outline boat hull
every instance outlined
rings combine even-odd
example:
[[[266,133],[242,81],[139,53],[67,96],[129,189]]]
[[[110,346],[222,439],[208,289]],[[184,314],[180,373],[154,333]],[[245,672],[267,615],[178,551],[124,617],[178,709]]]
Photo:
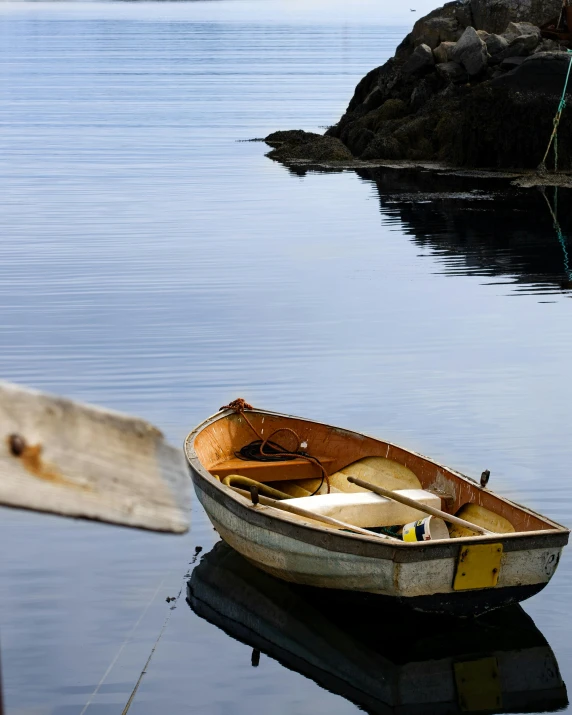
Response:
[[[424,558],[412,561],[398,561],[390,548],[386,558],[348,553],[345,542],[343,550],[337,550],[324,539],[322,543],[309,543],[307,536],[301,536],[293,523],[290,535],[277,530],[271,516],[269,525],[254,522],[251,514],[246,519],[222,500],[209,495],[195,480],[195,491],[212,524],[224,541],[260,569],[285,581],[321,588],[362,592],[393,597],[417,610],[428,612],[454,614],[461,617],[472,616],[522,601],[536,594],[548,584],[558,562],[563,547],[540,542],[533,548],[505,552],[499,582],[495,588],[457,592],[452,587],[457,561],[457,552],[443,556],[442,551],[436,549],[420,554]],[[257,517],[264,516],[264,507],[259,507]]]

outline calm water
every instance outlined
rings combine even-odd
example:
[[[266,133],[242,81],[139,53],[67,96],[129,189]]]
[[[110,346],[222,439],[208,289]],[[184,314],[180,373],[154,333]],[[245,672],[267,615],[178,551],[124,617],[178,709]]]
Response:
[[[287,170],[265,158],[265,144],[240,142],[283,127],[318,130],[339,118],[360,76],[389,56],[412,22],[409,8],[378,2],[222,1],[185,3],[1,3],[0,8],[0,314],[2,328],[1,377],[141,415],[162,427],[175,444],[204,417],[239,394],[258,406],[313,417],[390,438],[475,475],[489,467],[493,488],[568,525],[572,524],[570,411],[572,348],[570,194],[512,189],[507,183],[395,172],[325,173]],[[347,605],[339,610],[265,581],[243,594],[249,570],[211,549],[218,537],[195,504],[191,534],[180,539],[5,510],[0,511],[2,666],[9,715],[121,713],[165,621],[166,628],[129,711],[131,715],[170,713],[346,713],[383,710],[374,696],[376,677],[412,678],[407,694],[418,692],[417,712],[431,711],[413,674],[432,671],[424,647],[379,663],[363,693],[342,688],[343,675],[369,652],[385,658],[383,622],[375,624],[376,645]],[[571,560],[567,553],[549,589],[524,605],[535,626],[521,613],[506,637],[496,621],[481,628],[487,638],[461,630],[463,645],[432,630],[431,648],[445,661],[467,651],[507,653],[515,671],[539,678],[534,695],[504,695],[503,708],[518,712],[567,707],[562,687],[554,689],[555,661],[565,682],[572,683]],[[192,576],[187,607],[185,575],[197,544],[206,556]],[[299,656],[291,658],[280,634],[292,634]],[[221,605],[218,616],[206,611],[210,597]],[[240,614],[250,613],[250,630],[240,630]],[[388,629],[388,641],[414,638]],[[174,611],[164,603],[183,589]]]

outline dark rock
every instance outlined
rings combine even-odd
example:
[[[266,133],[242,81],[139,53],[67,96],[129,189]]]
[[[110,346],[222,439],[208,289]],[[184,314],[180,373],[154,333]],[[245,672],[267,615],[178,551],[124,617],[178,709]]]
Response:
[[[436,64],[449,62],[452,58],[452,54],[456,43],[452,42],[442,42],[438,47],[433,50],[433,54],[435,59]]]
[[[424,106],[440,87],[438,82],[435,81],[437,75],[433,75],[420,81],[416,86],[411,96],[410,107],[413,112],[417,112],[420,108]]]
[[[325,137],[300,131],[274,133],[266,139],[274,149],[268,156],[286,162],[298,159],[319,162],[347,161],[354,157],[366,160],[437,160],[463,166],[506,169],[536,167],[542,158],[552,130],[552,122],[571,59],[566,52],[544,51],[554,49],[554,43],[541,39],[539,29],[527,22],[551,8],[548,0],[468,0],[450,3],[417,22],[413,30],[400,45],[394,58],[369,73],[359,83],[345,113],[337,125],[328,129]],[[560,170],[572,169],[572,112],[564,112],[559,130]]]
[[[526,21],[539,27],[554,17],[559,15],[562,5],[562,0],[470,0],[470,4],[472,16],[472,23],[476,28],[485,30],[492,33],[502,33],[510,22]]]
[[[508,46],[508,40],[503,36],[493,33],[489,33],[486,38],[485,42],[490,59],[489,60],[489,64],[498,64],[501,60],[496,59]]]
[[[520,65],[527,58],[523,57],[510,57],[502,61],[500,65],[501,70],[506,71],[510,71],[514,69]]]
[[[460,28],[464,29],[469,26],[474,26],[474,22],[471,9],[470,0],[464,0],[461,2],[457,3],[457,7],[455,9],[455,17],[459,24]]]
[[[303,130],[286,130],[284,131],[277,131],[268,135],[264,140],[267,144],[275,148],[287,143],[301,143],[309,141],[311,137],[316,137],[320,135],[309,133]]]
[[[411,74],[423,72],[433,67],[434,63],[434,58],[431,48],[425,44],[419,44],[403,66],[402,71],[406,74]]]
[[[464,66],[470,76],[477,76],[486,68],[488,56],[485,42],[479,36],[473,27],[467,27],[457,43],[452,53],[452,60]]]
[[[265,138],[266,143],[275,148],[266,155],[270,158],[285,162],[298,159],[313,161],[347,161],[353,158],[349,149],[337,138],[310,133],[298,130],[274,132]]]
[[[394,137],[390,136],[377,135],[360,157],[363,160],[399,160],[403,159],[403,152],[398,140]]]
[[[570,55],[565,52],[549,52],[545,53],[539,53],[523,59],[514,70],[493,81],[495,87],[502,87],[530,94],[535,93],[540,101],[546,101],[547,96],[559,97],[563,89],[570,61]],[[550,114],[554,108],[550,106],[549,110]],[[569,85],[569,91],[572,92],[572,85]],[[513,58],[517,60],[521,58]]]
[[[439,75],[444,79],[450,82],[462,82],[468,80],[468,73],[461,65],[452,61],[437,65],[436,70]]]
[[[502,61],[507,58],[512,57],[525,57],[531,54],[539,43],[539,36],[532,34],[520,36],[511,41],[509,45],[503,51],[496,55],[496,59]]]
[[[385,121],[393,119],[399,119],[407,114],[407,107],[403,101],[399,99],[388,99],[377,111],[377,118],[380,120]]]
[[[454,42],[460,37],[465,26],[459,21],[458,11],[464,4],[460,2],[450,2],[441,7],[431,12],[427,15],[419,19],[415,24],[410,36],[411,45],[415,47],[421,44],[426,44],[432,49],[436,48],[441,42],[450,41]]]
[[[366,149],[370,143],[375,137],[375,132],[358,122],[356,125],[351,124],[341,137],[344,143],[351,151],[354,156],[359,157]]]

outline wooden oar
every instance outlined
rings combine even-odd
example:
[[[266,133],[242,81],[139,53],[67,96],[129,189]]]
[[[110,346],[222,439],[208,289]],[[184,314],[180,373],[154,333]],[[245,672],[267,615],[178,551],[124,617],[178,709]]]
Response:
[[[390,536],[373,532],[338,520],[329,516],[323,515],[295,506],[288,504],[287,500],[279,501],[259,494],[258,498],[261,504],[298,515],[307,518],[325,523],[346,530],[370,537],[375,537],[386,540],[401,541]],[[251,493],[245,490],[231,486],[233,490],[245,497],[251,499]]]
[[[438,517],[446,521],[471,530],[482,535],[494,535],[495,533],[472,523],[449,514],[441,510],[419,502],[397,493],[390,491],[357,478],[351,476],[347,478],[349,482],[387,498],[401,503],[433,516]]]
[[[152,530],[182,533],[188,530],[190,511],[190,479],[182,452],[168,444],[159,430],[143,420],[111,411],[46,394],[0,381],[0,504]]]

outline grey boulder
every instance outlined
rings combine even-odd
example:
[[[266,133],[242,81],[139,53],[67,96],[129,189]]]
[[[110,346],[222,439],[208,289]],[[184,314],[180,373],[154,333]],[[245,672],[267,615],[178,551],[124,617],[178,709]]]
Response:
[[[497,34],[491,33],[487,35],[485,42],[487,51],[492,61],[492,64],[495,64],[495,58],[508,48],[509,43],[506,38]]]
[[[537,39],[537,45],[541,38],[541,32],[539,27],[529,22],[510,22],[502,35],[510,44],[512,42],[517,38],[524,36],[535,35]]]
[[[481,73],[487,67],[488,56],[486,44],[473,27],[467,27],[455,47],[452,53],[452,60],[462,65],[467,71],[470,76],[475,76]]]

